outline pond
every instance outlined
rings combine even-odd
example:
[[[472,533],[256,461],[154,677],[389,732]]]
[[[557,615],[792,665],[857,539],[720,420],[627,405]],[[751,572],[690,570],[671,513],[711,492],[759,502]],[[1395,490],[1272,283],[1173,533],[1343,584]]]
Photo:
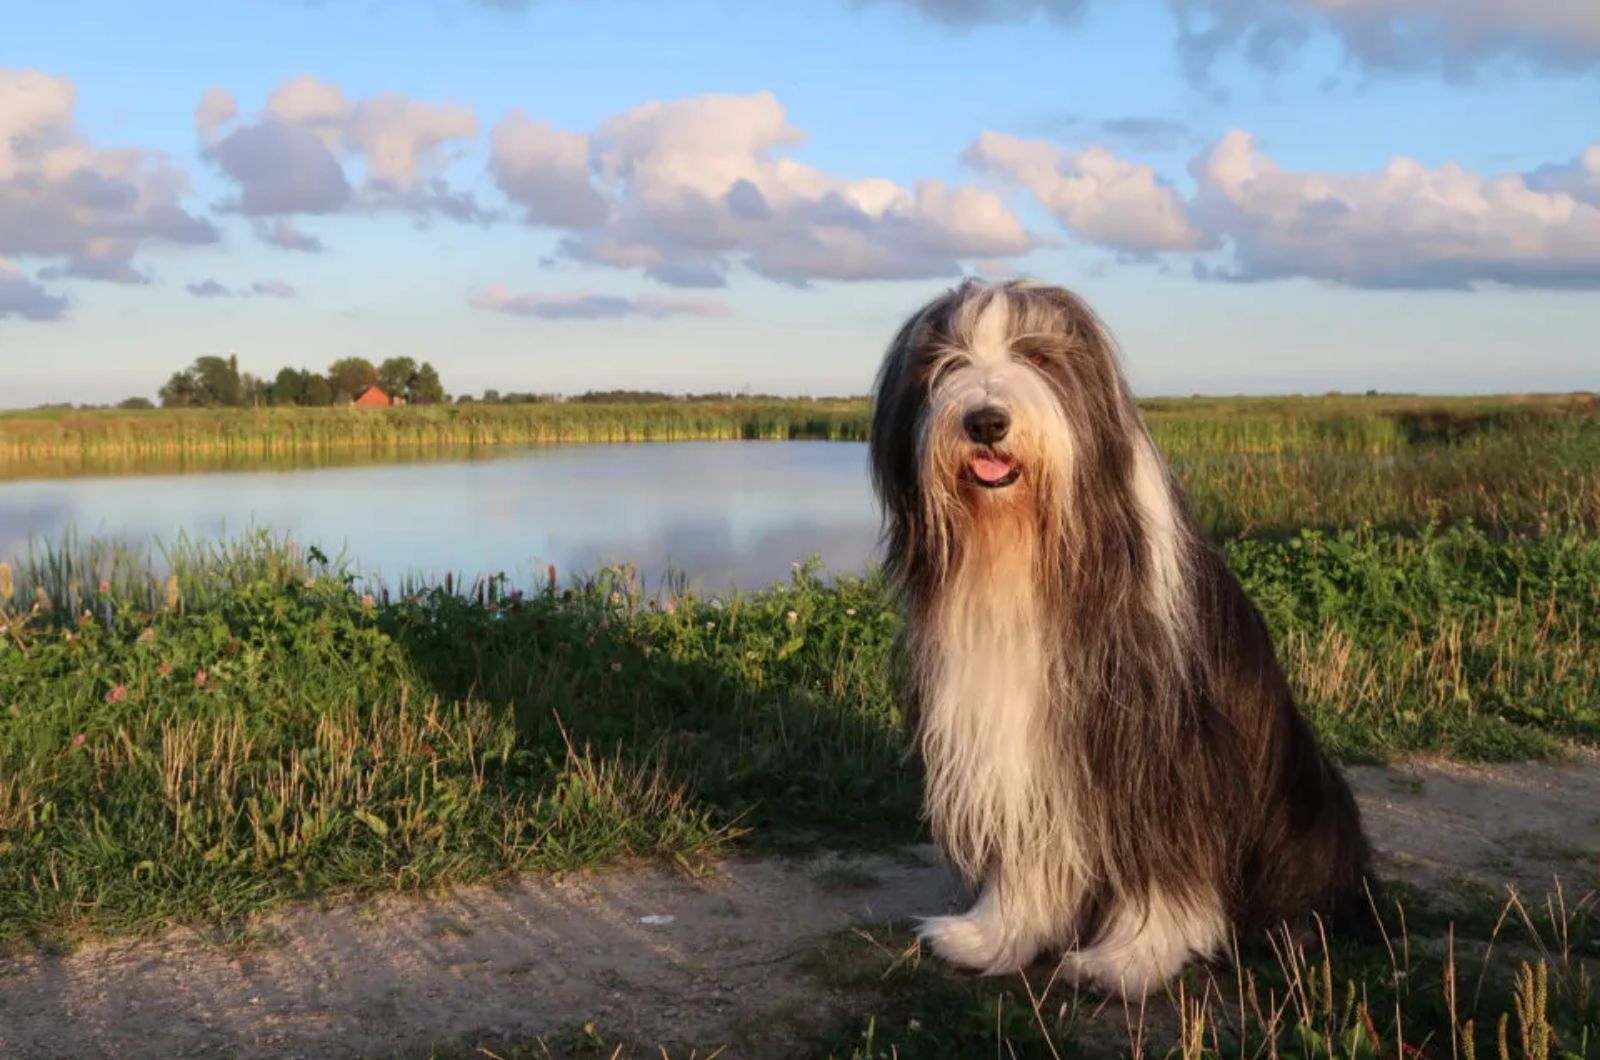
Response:
[[[669,569],[686,574],[704,590],[761,587],[789,576],[792,564],[816,555],[831,574],[861,572],[875,556],[879,522],[867,475],[866,448],[860,443],[790,441],[565,445],[417,454],[401,462],[311,467],[232,466],[229,470],[176,472],[169,467],[113,475],[0,481],[0,559],[25,554],[30,539],[54,540],[69,532],[141,545],[177,537],[221,538],[259,527],[349,558],[362,573],[395,583],[411,575],[431,579],[505,573],[518,585],[541,583],[548,564],[555,564],[562,580],[616,561],[635,564],[646,588],[656,589]]]

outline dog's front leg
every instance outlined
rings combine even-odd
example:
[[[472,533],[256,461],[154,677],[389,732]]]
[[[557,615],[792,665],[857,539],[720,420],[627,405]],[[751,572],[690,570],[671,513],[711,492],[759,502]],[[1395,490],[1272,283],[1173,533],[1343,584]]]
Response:
[[[1015,869],[1005,878],[997,868],[985,881],[979,898],[966,914],[925,918],[918,926],[916,935],[940,957],[952,964],[988,975],[1006,974],[1023,968],[1034,959],[1046,944],[1047,932],[1035,922],[1027,903],[1018,900],[1023,892]]]

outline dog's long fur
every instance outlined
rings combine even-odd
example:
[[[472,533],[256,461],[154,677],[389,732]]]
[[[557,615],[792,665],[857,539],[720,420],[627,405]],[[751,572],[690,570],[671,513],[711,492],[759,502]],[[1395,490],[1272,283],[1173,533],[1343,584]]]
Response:
[[[1044,951],[1064,950],[1068,972],[1105,990],[1142,994],[1189,961],[1312,913],[1347,920],[1362,915],[1369,851],[1349,787],[1321,751],[1292,699],[1262,619],[1195,520],[1142,422],[1103,326],[1079,298],[1065,290],[1020,281],[998,284],[967,283],[924,306],[893,339],[876,383],[871,439],[872,476],[886,515],[886,567],[904,608],[904,699],[926,767],[926,810],[940,847],[980,894],[969,913],[925,920],[922,937],[951,962],[992,973],[1014,970]],[[994,445],[974,442],[963,425],[970,412],[993,408],[1009,415],[1010,431]],[[980,455],[1015,466],[1014,484],[987,489],[972,471]]]

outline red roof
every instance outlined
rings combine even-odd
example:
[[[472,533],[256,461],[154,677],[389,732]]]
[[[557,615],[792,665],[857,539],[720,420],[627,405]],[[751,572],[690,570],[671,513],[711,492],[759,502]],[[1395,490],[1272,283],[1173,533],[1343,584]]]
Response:
[[[379,387],[375,385],[368,388],[355,399],[353,405],[361,407],[388,407],[393,403],[388,395]]]

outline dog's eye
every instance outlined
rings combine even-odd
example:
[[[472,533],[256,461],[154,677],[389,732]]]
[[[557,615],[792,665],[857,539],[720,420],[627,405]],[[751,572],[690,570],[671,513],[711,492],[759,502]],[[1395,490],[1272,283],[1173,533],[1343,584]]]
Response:
[[[1047,350],[1040,346],[1027,346],[1019,349],[1018,353],[1026,362],[1035,367],[1042,368],[1049,364],[1051,358]]]

